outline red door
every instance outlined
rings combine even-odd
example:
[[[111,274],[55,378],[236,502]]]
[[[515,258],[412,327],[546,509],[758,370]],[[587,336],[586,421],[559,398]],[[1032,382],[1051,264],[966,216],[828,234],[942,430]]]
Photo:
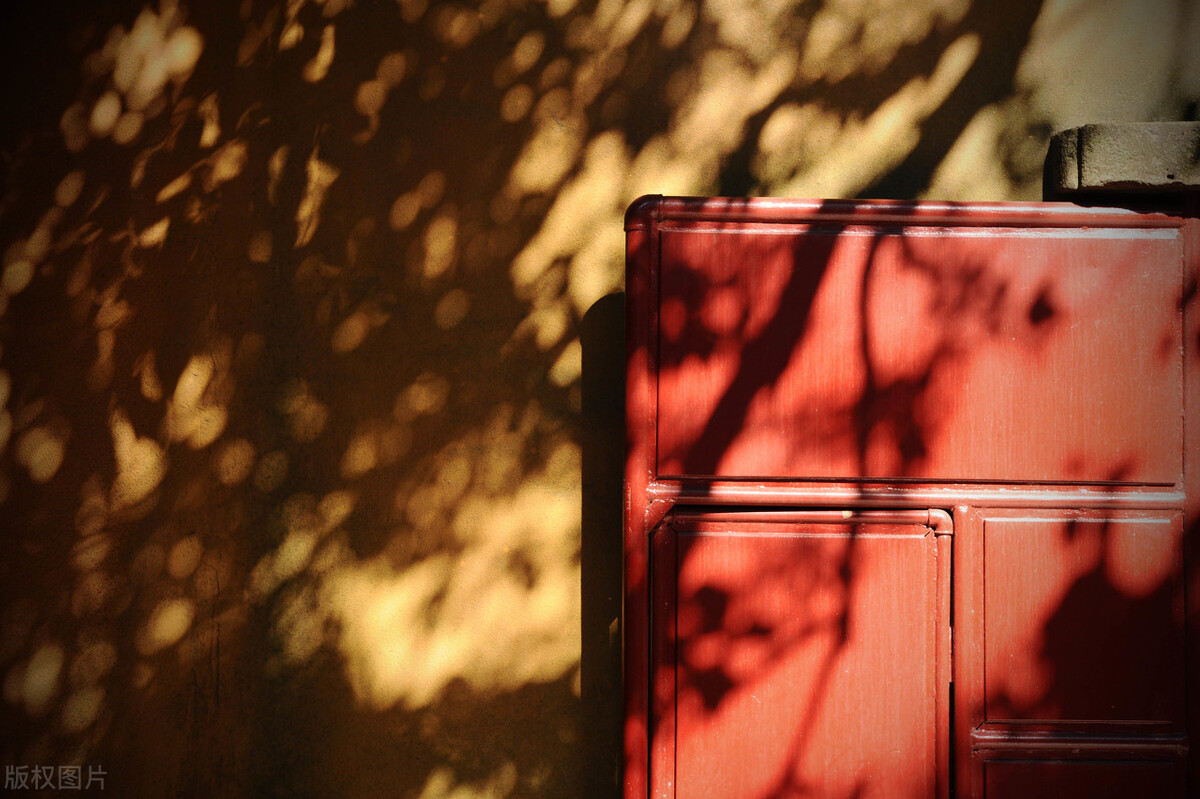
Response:
[[[1194,571],[1184,560],[1197,512],[1199,425],[1184,425],[1199,410],[1195,300],[1198,237],[1193,219],[1054,205],[961,205],[643,198],[627,215],[629,353],[626,500],[626,796],[775,798],[807,796],[1184,796],[1198,789],[1189,740],[1197,715],[1195,597]]]

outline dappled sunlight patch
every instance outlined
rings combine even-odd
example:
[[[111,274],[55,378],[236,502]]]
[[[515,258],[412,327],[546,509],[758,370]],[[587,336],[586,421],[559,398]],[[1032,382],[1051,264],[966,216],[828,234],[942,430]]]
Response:
[[[112,137],[115,143],[125,145],[132,143],[140,135],[146,117],[139,111],[127,111],[119,117],[112,131]]]
[[[483,780],[466,783],[460,782],[452,769],[445,767],[436,768],[428,778],[417,799],[504,799],[512,795],[518,780],[518,770],[515,764],[506,760],[501,766]]]
[[[316,440],[322,433],[328,420],[329,414],[328,407],[313,394],[305,381],[297,380],[290,383],[285,387],[278,408],[285,416],[289,433],[297,442],[308,443]]]
[[[509,184],[515,193],[526,194],[545,192],[557,187],[576,162],[584,141],[585,122],[582,115],[566,107],[547,112],[540,121],[509,174]]]
[[[518,327],[514,333],[514,339],[518,340],[532,333],[534,343],[538,350],[545,352],[551,349],[562,340],[570,328],[571,318],[565,303],[559,301],[535,308]]]
[[[49,253],[53,241],[55,229],[63,218],[63,209],[56,205],[45,212],[28,238],[12,242],[5,250],[3,258],[3,270],[0,274],[0,298],[21,293],[30,285],[38,267]]]
[[[439,170],[432,170],[424,176],[418,184],[416,190],[422,208],[431,209],[437,205],[443,197],[446,190],[447,182],[445,173]]]
[[[844,125],[836,143],[813,168],[775,188],[781,194],[793,196],[851,196],[865,188],[877,177],[900,163],[917,145],[920,135],[920,124],[942,104],[970,67],[979,51],[980,41],[978,35],[968,34],[959,38],[944,51],[930,78],[916,77],[883,103],[865,120],[850,120]]]
[[[110,674],[118,662],[118,653],[113,644],[107,640],[91,637],[91,640],[85,640],[81,642],[71,662],[68,673],[68,680],[71,686],[81,688],[97,684]]]
[[[523,457],[531,438],[537,431],[543,415],[536,403],[532,403],[519,413],[512,405],[502,404],[493,410],[479,433],[477,446],[487,456],[478,458],[474,468],[474,490],[486,495],[510,493],[518,487],[523,473]]]
[[[436,650],[426,632],[426,609],[442,590],[451,570],[450,557],[435,555],[395,576],[387,565],[379,561],[334,572],[329,576],[325,591],[334,612],[348,613],[339,643],[347,659],[348,676],[359,700],[375,707],[387,707],[408,695],[410,706],[419,706],[431,701],[444,684],[437,674],[430,674],[429,662],[445,658],[454,642],[446,639]]]
[[[82,193],[86,178],[85,173],[81,170],[75,170],[65,175],[56,187],[54,196],[56,204],[63,208],[71,207],[79,198]]]
[[[385,54],[380,60],[376,69],[376,78],[385,84],[389,89],[398,85],[403,81],[410,67],[410,62],[415,62],[415,54],[411,56],[399,51],[392,51]]]
[[[329,598],[339,610],[344,635],[339,643],[347,659],[351,682],[361,700],[376,707],[387,707],[399,701],[412,708],[432,702],[452,679],[462,679],[478,691],[507,690],[529,682],[551,681],[566,673],[578,660],[578,567],[570,546],[558,551],[513,550],[513,514],[520,515],[523,534],[533,540],[559,537],[574,538],[578,528],[569,523],[572,511],[555,506],[571,504],[569,492],[558,495],[541,491],[519,492],[517,496],[490,513],[481,508],[472,522],[480,526],[478,545],[466,548],[451,568],[448,558],[436,555],[397,573],[385,565],[336,571],[330,578]],[[352,617],[345,615],[356,607],[369,609]],[[498,527],[496,538],[489,540],[490,524]],[[550,560],[567,548],[570,555]]]
[[[920,42],[935,29],[944,29],[960,21],[970,8],[970,3],[965,0],[922,0],[900,4],[869,0],[828,3],[813,16],[802,48],[803,60],[801,75],[806,82],[821,80],[836,82],[856,72],[871,74],[880,71],[893,62],[900,47]]]
[[[93,136],[102,137],[108,136],[112,131],[121,112],[121,98],[115,91],[110,90],[102,95],[94,104],[89,119],[89,131]]]
[[[279,37],[278,48],[281,51],[285,51],[294,47],[302,41],[305,33],[304,27],[298,23],[295,19],[290,19],[285,25]]]
[[[614,222],[619,226],[623,207],[623,177],[629,165],[622,136],[614,131],[596,137],[587,145],[582,172],[559,193],[539,231],[512,263],[511,273],[516,290],[525,298],[529,290],[556,259],[579,251],[597,231]],[[614,273],[601,281],[606,286],[619,281],[620,269],[604,264]]]
[[[498,63],[493,72],[493,84],[500,89],[507,87],[535,66],[541,58],[545,49],[546,37],[542,31],[533,30],[524,34],[517,42],[510,53]]]
[[[687,38],[692,31],[698,16],[698,5],[687,0],[675,0],[672,2],[660,3],[660,9],[664,9],[666,14],[659,40],[660,45],[666,50],[672,50],[678,48]]]
[[[231,347],[227,341],[212,353],[193,356],[183,370],[168,406],[167,421],[168,437],[173,441],[185,441],[193,448],[199,449],[209,446],[221,435],[227,422],[227,411],[223,406],[232,392],[232,378],[230,374]]]
[[[277,204],[278,200],[278,190],[289,155],[291,149],[286,145],[281,145],[273,151],[267,162],[267,196],[272,205]]]
[[[314,149],[306,164],[306,184],[304,194],[297,208],[295,218],[297,226],[297,234],[294,246],[298,248],[310,243],[320,223],[321,210],[327,192],[340,173],[338,169],[318,158],[317,150]]]
[[[139,245],[144,248],[148,248],[161,247],[165,241],[170,223],[170,217],[164,217],[155,223],[143,230],[139,235],[137,240]]]
[[[116,469],[110,495],[110,507],[113,512],[129,511],[149,499],[157,489],[166,473],[167,461],[163,450],[153,439],[138,436],[123,410],[117,409],[110,415],[110,425]]]
[[[102,48],[88,55],[84,63],[84,74],[91,82],[111,78],[111,83],[89,106],[80,101],[69,107],[60,120],[60,127],[67,149],[72,152],[81,152],[92,138],[111,138],[116,144],[131,144],[140,134],[146,119],[158,115],[166,105],[166,90],[170,87],[179,87],[190,77],[203,50],[204,42],[197,29],[182,24],[177,7],[171,6],[160,15],[148,8],[143,9],[128,32],[120,25],[112,27]]]
[[[455,264],[458,252],[458,224],[456,211],[451,205],[442,209],[432,219],[426,229],[423,238],[425,254],[423,268],[423,277],[428,281],[447,275]]]
[[[431,372],[424,372],[399,394],[394,404],[393,415],[399,421],[406,422],[422,415],[430,415],[438,413],[443,409],[449,396],[450,384],[446,378]]]
[[[365,423],[351,440],[344,451],[340,466],[340,474],[345,479],[352,480],[361,477],[374,469],[392,465],[408,452],[412,442],[412,432],[407,426],[389,422]]]
[[[256,600],[262,600],[280,588],[284,583],[302,573],[309,565],[318,548],[352,513],[357,501],[357,495],[349,491],[333,491],[318,501],[309,494],[298,494],[288,498],[280,508],[278,515],[283,537],[278,546],[260,559],[251,571],[249,584],[252,597]]]
[[[196,110],[197,115],[202,123],[202,127],[199,140],[199,147],[206,149],[212,147],[219,141],[221,135],[220,110],[218,94],[214,92],[206,95],[200,102]]]
[[[930,186],[922,195],[924,199],[946,199],[982,201],[992,197],[1013,195],[1018,187],[1013,186],[1002,162],[991,159],[990,154],[1000,149],[1001,139],[1010,120],[1005,108],[992,104],[979,111],[971,120],[938,166],[931,179]]]
[[[386,324],[390,317],[376,302],[364,302],[337,325],[331,337],[331,348],[334,353],[340,355],[354,351],[364,343],[370,333]]]
[[[149,350],[136,361],[134,368],[134,375],[138,380],[139,391],[144,398],[153,402],[159,402],[163,396],[163,388],[156,370],[154,350]]]
[[[335,26],[331,24],[324,27],[321,33],[320,45],[316,53],[310,61],[304,66],[302,74],[305,81],[313,83],[323,80],[330,68],[336,53],[335,34]]]
[[[404,21],[410,24],[417,22],[426,12],[429,4],[428,0],[395,0],[401,8],[401,14]]]
[[[578,446],[564,440],[552,448],[540,472],[521,481],[509,495],[492,493],[509,482],[487,474],[505,454],[505,435],[514,438],[508,448],[518,474],[521,444],[534,429],[512,431],[512,413],[498,417],[474,439],[455,443],[437,456],[430,480],[396,499],[407,500],[409,523],[435,537],[453,536],[457,555],[431,553],[413,562],[393,562],[387,553],[360,563],[342,562],[331,569],[323,586],[323,603],[342,629],[338,644],[347,662],[348,676],[359,700],[379,709],[400,703],[411,709],[432,703],[453,680],[461,680],[480,692],[512,690],[521,685],[559,679],[578,663],[579,546],[578,504],[572,491],[580,470]],[[521,425],[535,423],[527,413]]]
[[[414,222],[421,210],[421,202],[419,194],[415,191],[402,194],[394,201],[389,212],[389,226],[396,231],[400,231],[406,228]]]
[[[113,541],[109,535],[93,534],[83,538],[74,545],[71,549],[70,561],[73,568],[81,572],[88,572],[99,568],[112,549]]]
[[[166,563],[167,572],[174,578],[180,580],[186,579],[194,573],[199,564],[204,553],[204,548],[197,535],[189,535],[181,538],[173,544],[167,556]]]
[[[373,137],[378,130],[380,122],[379,115],[391,90],[402,82],[408,69],[410,59],[402,52],[394,51],[383,56],[377,67],[375,78],[359,84],[354,100],[354,107],[358,113],[368,118],[368,128],[354,135],[355,143],[364,143]]]
[[[552,365],[548,374],[550,381],[560,387],[567,387],[579,379],[582,371],[582,347],[578,338],[567,344]]]
[[[238,438],[227,442],[221,448],[214,459],[214,470],[218,479],[223,485],[231,487],[241,484],[249,477],[255,468],[256,452],[254,445],[245,438]]]
[[[501,101],[500,111],[501,117],[505,122],[514,123],[524,118],[532,108],[535,97],[533,89],[525,84],[516,84],[507,90]]]
[[[790,102],[781,105],[773,111],[762,128],[752,166],[754,176],[761,184],[768,185],[782,182],[799,169],[805,169],[819,160],[834,143],[842,127],[841,121],[835,113],[815,103],[802,104]]]
[[[621,288],[624,265],[623,253],[624,236],[622,227],[612,223],[611,216],[606,224],[598,225],[594,234],[588,242],[581,247],[571,259],[567,271],[567,292],[575,313],[581,317],[600,298]]]
[[[48,711],[59,691],[60,677],[64,666],[65,654],[62,647],[56,643],[46,643],[39,647],[32,655],[24,667],[20,687],[20,699],[24,703],[27,713],[32,716],[39,716]]]
[[[82,537],[94,535],[102,531],[107,520],[108,512],[108,501],[106,488],[102,477],[97,473],[90,476],[81,487],[79,503],[74,515],[76,531]]]
[[[244,140],[235,139],[228,142],[212,154],[208,161],[209,168],[205,177],[205,191],[212,192],[223,184],[241,175],[245,167],[248,157],[248,145]]]
[[[435,34],[444,44],[456,48],[466,47],[478,35],[480,28],[478,11],[473,7],[444,4],[438,6],[433,13],[432,23]]]
[[[299,665],[309,660],[326,641],[326,619],[317,606],[317,592],[311,585],[285,591],[278,600],[273,632],[278,639],[279,656],[266,663],[267,673],[276,673],[285,665]]]
[[[64,702],[61,718],[61,723],[63,731],[69,734],[78,734],[88,729],[98,720],[104,708],[104,703],[106,692],[104,688],[97,686],[90,686],[74,691]]]
[[[20,294],[30,283],[34,275],[34,265],[28,258],[18,258],[5,265],[3,271],[0,275],[0,289],[4,294],[11,295]]]
[[[314,529],[296,528],[289,530],[283,542],[267,557],[259,561],[251,572],[249,584],[253,595],[259,599],[265,598],[277,589],[285,581],[299,574],[308,564],[317,544],[317,535]]]
[[[31,479],[37,483],[45,483],[51,480],[58,471],[64,460],[69,429],[64,420],[53,424],[35,426],[25,431],[18,437],[15,448],[14,457],[17,463],[26,469]]]
[[[159,192],[156,197],[156,202],[160,204],[170,200],[184,191],[191,186],[193,178],[190,171],[182,174],[165,185]]]
[[[470,308],[470,296],[464,289],[456,288],[450,290],[440,298],[435,308],[434,315],[435,323],[441,330],[449,330],[457,326],[466,316]]]
[[[135,644],[139,653],[145,656],[152,656],[176,644],[185,636],[192,625],[195,615],[195,606],[191,599],[178,598],[160,601],[143,624],[139,627],[135,639]]]

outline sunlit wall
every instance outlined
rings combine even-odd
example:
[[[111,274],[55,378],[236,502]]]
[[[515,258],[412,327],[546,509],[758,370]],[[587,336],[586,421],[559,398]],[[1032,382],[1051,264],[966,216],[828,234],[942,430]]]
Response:
[[[0,653],[2,757],[7,776],[78,765],[111,795],[497,797],[614,796],[619,748],[620,305],[600,300],[622,288],[624,206],[641,193],[1038,200],[1045,147],[1051,131],[1091,121],[1195,118],[1200,90],[1200,8],[1186,0],[908,0],[598,0],[493,0],[462,4],[406,0],[248,0],[226,3],[163,3],[25,4],[5,10],[0,225]]]

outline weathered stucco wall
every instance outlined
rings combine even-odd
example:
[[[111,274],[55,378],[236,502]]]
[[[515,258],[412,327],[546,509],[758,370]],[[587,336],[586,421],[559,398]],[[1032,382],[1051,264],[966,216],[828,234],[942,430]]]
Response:
[[[1200,91],[1200,9],[1186,0],[1065,0],[1061,2],[668,0],[429,3],[424,0],[260,0],[185,4],[165,1],[154,9],[127,2],[6,9],[0,295],[0,671],[3,765],[100,768],[112,795],[496,797],[614,796],[620,748],[619,683],[621,392],[622,209],[641,193],[1037,200],[1049,133],[1086,122],[1194,118]]]

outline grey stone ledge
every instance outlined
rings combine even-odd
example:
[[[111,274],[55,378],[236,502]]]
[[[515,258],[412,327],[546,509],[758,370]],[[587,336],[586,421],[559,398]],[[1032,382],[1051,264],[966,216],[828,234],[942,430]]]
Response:
[[[1055,133],[1052,137],[1046,163],[1046,196],[1080,193],[1161,194],[1182,193],[1191,194],[1200,189],[1200,122],[1150,122],[1146,123],[1096,123]]]

